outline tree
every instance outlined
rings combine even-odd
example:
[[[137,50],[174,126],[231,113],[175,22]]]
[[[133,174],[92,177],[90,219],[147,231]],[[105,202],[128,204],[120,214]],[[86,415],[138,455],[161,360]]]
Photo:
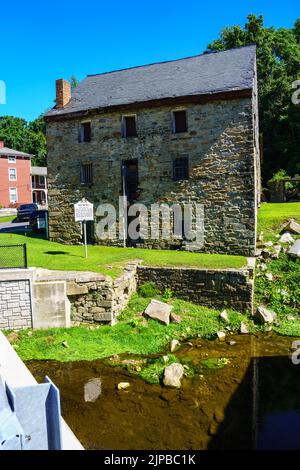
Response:
[[[264,26],[263,16],[257,16],[250,14],[244,27],[236,26],[229,27],[222,30],[219,38],[207,46],[209,51],[219,51],[252,44],[257,44],[257,58],[260,120],[260,129],[263,133],[264,151],[264,158],[262,168],[263,179],[265,183],[277,170],[284,169],[290,174],[300,173],[300,105],[293,104],[291,100],[292,92],[292,84],[295,80],[300,78],[300,19],[297,19],[293,28],[289,29],[282,28],[276,29],[272,27],[268,28]]]
[[[11,116],[0,117],[0,140],[4,141],[6,146],[10,148],[28,153],[33,154],[32,165],[37,166],[46,166],[46,128],[44,120],[42,116],[29,123],[24,119]]]

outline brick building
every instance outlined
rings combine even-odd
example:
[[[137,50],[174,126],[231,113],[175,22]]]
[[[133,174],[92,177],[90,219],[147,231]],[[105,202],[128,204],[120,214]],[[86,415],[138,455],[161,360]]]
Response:
[[[31,177],[30,173],[31,169],[31,159],[32,155],[5,147],[4,142],[0,141],[0,204],[4,207],[8,207],[20,203],[32,203]]]
[[[89,76],[71,92],[70,84],[62,79],[57,81],[56,107],[46,114],[47,129],[50,226],[50,239],[75,243],[81,240],[80,225],[74,222],[73,204],[84,196],[96,206],[102,203],[110,203],[118,207],[118,198],[125,191],[130,204],[137,200],[148,207],[154,203],[197,202],[205,205],[204,245],[201,251],[250,255],[254,255],[256,235],[256,218],[259,195],[260,170],[259,155],[256,56],[255,45],[231,50]],[[184,240],[140,240],[140,244],[148,247],[184,248]],[[122,244],[117,238],[108,243]],[[95,236],[93,241],[104,243]]]

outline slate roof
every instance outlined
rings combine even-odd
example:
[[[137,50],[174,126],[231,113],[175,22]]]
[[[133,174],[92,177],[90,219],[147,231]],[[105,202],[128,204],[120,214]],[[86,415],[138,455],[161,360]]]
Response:
[[[34,155],[29,154],[24,152],[22,152],[12,149],[5,147],[0,147],[0,156],[4,156],[23,157],[27,157],[32,158]]]
[[[256,46],[247,46],[220,52],[209,53],[172,61],[157,63],[95,75],[88,75],[72,92],[72,100],[62,109],[54,108],[46,114],[46,117],[56,116],[90,110],[170,98],[203,95],[239,90],[252,89],[255,69]]]

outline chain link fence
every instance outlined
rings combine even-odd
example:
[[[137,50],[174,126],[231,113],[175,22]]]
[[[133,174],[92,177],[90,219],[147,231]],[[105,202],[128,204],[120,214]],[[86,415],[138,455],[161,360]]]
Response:
[[[27,256],[27,248],[25,243],[21,245],[0,245],[0,269],[15,269],[26,268],[28,267]]]

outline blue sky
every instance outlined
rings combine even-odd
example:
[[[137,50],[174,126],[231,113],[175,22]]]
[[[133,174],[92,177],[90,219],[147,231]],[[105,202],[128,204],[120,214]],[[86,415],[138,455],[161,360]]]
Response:
[[[266,26],[285,27],[292,27],[296,18],[300,16],[300,0],[215,0],[211,1],[183,0],[140,0],[80,1],[76,0],[20,1],[9,0],[1,3],[0,13],[1,21],[1,46],[0,79],[6,82],[6,105],[0,104],[0,115],[14,115],[31,120],[53,105],[56,78],[68,79],[74,74],[81,81],[86,75],[165,60],[170,60],[203,52],[209,42],[216,38],[223,27],[235,24],[244,25],[248,13],[263,14]]]

